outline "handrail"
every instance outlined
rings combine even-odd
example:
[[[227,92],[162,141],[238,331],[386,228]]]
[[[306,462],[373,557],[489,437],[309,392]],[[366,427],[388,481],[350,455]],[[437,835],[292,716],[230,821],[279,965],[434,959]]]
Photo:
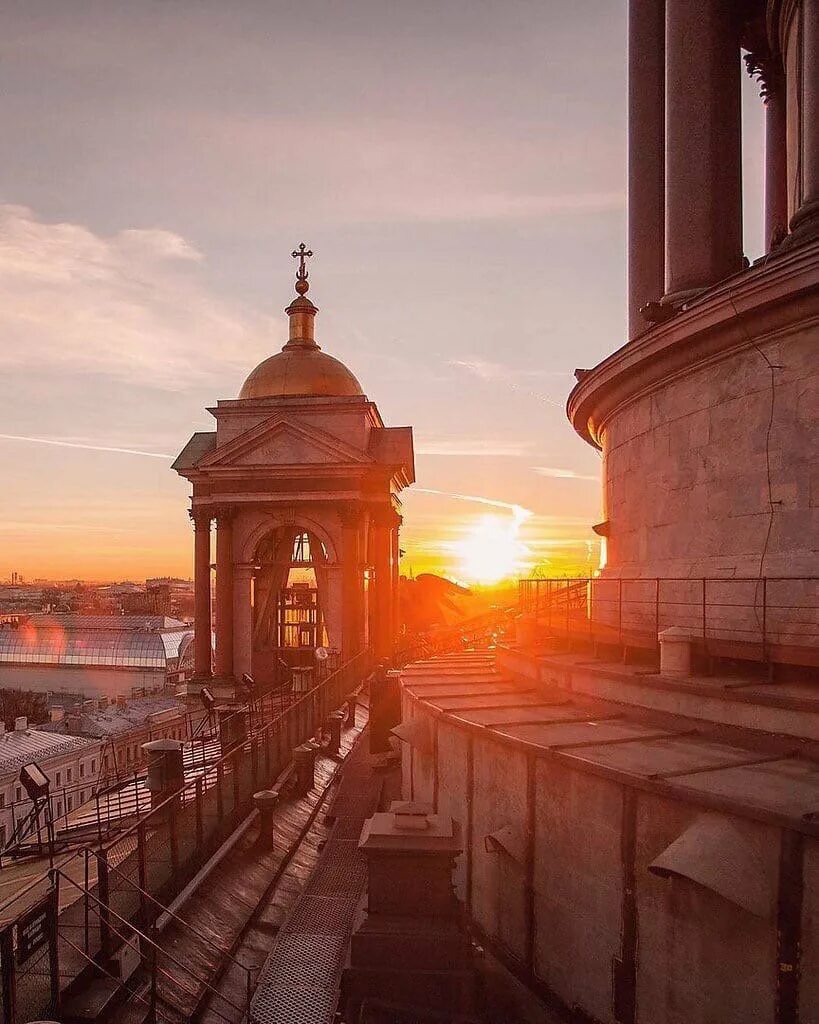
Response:
[[[105,861],[109,876],[112,872],[120,877],[162,910],[163,915],[167,915],[177,921],[191,932],[196,930],[193,925],[183,919],[137,883],[116,867]],[[225,957],[239,967],[249,973],[257,967],[247,965],[238,960],[230,954],[226,953]],[[77,854],[84,852],[96,858],[99,863],[105,860],[98,852],[89,847],[85,847],[77,851]],[[215,937],[219,938],[215,933],[208,930]]]
[[[238,1006],[211,986],[209,982],[179,960],[168,950],[161,946],[134,924],[120,915],[91,892],[85,889],[72,879],[55,868],[55,875],[63,879],[92,899],[98,907],[105,907],[105,921],[113,916],[131,932],[138,936],[193,978],[214,995],[239,1012],[244,1012],[242,1008]],[[128,945],[132,946],[129,938],[120,934],[115,928],[111,930]],[[195,997],[196,993],[180,985],[190,995]],[[229,1020],[215,1010],[213,1011],[224,1020]],[[243,969],[250,974],[250,969],[240,964]],[[102,921],[102,916],[97,909],[98,916]],[[172,979],[176,984],[180,984],[177,979]]]
[[[219,767],[231,766],[237,749],[242,748],[255,739],[266,735],[286,716],[315,696],[318,690],[328,689],[333,680],[350,671],[359,664],[368,664],[370,653],[367,649],[346,662],[330,675],[301,696],[263,727],[245,738],[244,742],[221,757],[213,766],[217,771]],[[103,848],[107,849],[114,843],[121,842],[152,818],[169,809],[171,804],[177,801],[180,795],[188,790],[195,784],[195,779],[187,782],[178,790],[156,806],[139,822],[135,823],[123,832],[119,833],[115,839]]]

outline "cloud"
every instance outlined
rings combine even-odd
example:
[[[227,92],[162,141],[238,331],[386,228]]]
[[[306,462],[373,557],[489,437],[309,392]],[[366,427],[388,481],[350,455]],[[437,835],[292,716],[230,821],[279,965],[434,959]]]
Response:
[[[546,477],[560,479],[568,479],[599,482],[600,478],[599,475],[591,475],[578,473],[572,470],[553,467],[536,466],[538,467],[531,467],[536,474]]]
[[[117,453],[156,458],[170,461],[175,456],[159,453],[149,452],[141,450],[112,446],[74,442],[57,439],[32,437],[0,433],[0,439],[21,442],[55,446],[60,447],[110,453]]]
[[[5,341],[0,351],[0,370],[41,372],[51,370],[102,374],[158,389],[179,391],[246,371],[254,358],[277,348],[265,319],[238,312],[208,293],[201,276],[202,254],[179,235],[160,229],[126,229],[106,238],[77,223],[45,223],[26,207],[4,204],[0,206],[0,333]]]
[[[521,522],[531,517],[534,512],[519,505],[481,496],[469,495],[428,488],[413,487],[413,493],[420,493],[440,496],[462,501],[472,502],[511,511],[516,522]]]
[[[475,439],[435,439],[417,441],[415,445],[415,455],[458,457],[488,456],[521,457],[531,453],[532,443],[527,441],[498,441]]]
[[[562,409],[564,404],[533,388],[530,383],[542,377],[569,377],[568,372],[560,370],[526,369],[522,370],[506,366],[497,362],[480,359],[470,359],[466,360],[449,360],[448,365],[467,372],[483,381],[502,385],[511,390]]]

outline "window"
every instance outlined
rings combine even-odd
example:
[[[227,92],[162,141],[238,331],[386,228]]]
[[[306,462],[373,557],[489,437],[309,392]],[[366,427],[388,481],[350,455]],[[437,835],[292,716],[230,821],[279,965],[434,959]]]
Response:
[[[67,798],[67,812],[71,812],[73,808],[73,800],[72,796],[69,795]]]
[[[0,809],[1,809],[5,808],[6,802],[6,796],[5,792],[1,792],[3,793],[0,793]]]
[[[92,758],[91,765],[91,770],[92,774],[96,772],[96,759]]]
[[[5,848],[6,842],[6,826],[2,825],[0,828],[0,848]]]
[[[82,805],[85,801],[85,792],[84,790],[80,790],[79,797],[79,801]]]
[[[108,755],[104,755],[103,760],[103,767],[106,771],[108,769],[109,763]]]
[[[61,784],[61,772],[57,770],[55,777],[55,784],[58,788]]]
[[[15,801],[20,802],[22,798],[22,791],[20,786],[17,786],[15,792]]]
[[[70,783],[72,782],[73,769],[69,767],[67,770],[66,774],[67,782]]]
[[[84,762],[80,762],[79,767],[79,777],[82,778],[85,776],[85,764]]]
[[[62,800],[57,800],[57,805],[56,816],[58,817],[62,816]]]

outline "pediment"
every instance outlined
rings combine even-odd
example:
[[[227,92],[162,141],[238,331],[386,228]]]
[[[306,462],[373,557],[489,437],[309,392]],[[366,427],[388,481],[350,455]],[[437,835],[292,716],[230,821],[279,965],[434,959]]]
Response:
[[[310,465],[368,464],[373,461],[366,454],[327,432],[297,420],[280,417],[275,417],[251,428],[215,450],[199,464],[201,468],[212,469],[234,467],[289,466]]]

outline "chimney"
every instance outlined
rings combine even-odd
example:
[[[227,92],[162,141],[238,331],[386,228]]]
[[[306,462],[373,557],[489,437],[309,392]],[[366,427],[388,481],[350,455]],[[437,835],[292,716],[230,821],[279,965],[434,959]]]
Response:
[[[14,732],[23,732],[27,731],[28,727],[28,720],[26,716],[19,716],[15,718]]]
[[[58,723],[64,721],[65,717],[65,709],[61,706],[54,705],[50,709],[50,721],[53,723]]]

